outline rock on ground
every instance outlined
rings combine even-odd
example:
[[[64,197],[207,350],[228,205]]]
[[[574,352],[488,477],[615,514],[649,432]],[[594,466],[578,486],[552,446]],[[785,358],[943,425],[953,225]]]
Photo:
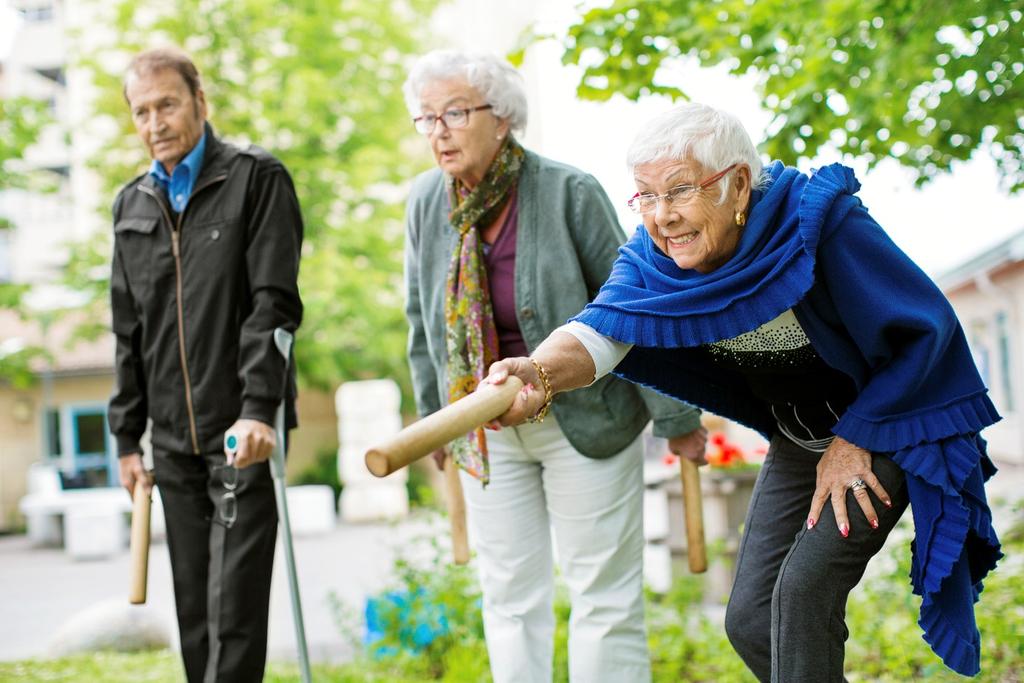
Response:
[[[170,631],[163,615],[157,611],[144,605],[134,606],[119,600],[108,600],[96,604],[71,616],[55,632],[49,644],[48,652],[53,658],[103,650],[126,652],[163,649],[170,647]]]

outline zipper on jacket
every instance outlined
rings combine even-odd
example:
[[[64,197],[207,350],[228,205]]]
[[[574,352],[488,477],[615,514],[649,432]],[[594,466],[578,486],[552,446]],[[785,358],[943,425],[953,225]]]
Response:
[[[166,220],[171,232],[172,253],[175,261],[176,289],[176,306],[180,363],[184,379],[187,411],[194,455],[201,455],[196,424],[190,375],[188,368],[184,335],[183,290],[183,273],[180,249],[180,235],[184,214],[188,206],[179,214],[177,224],[172,220],[164,202],[155,191],[143,185],[137,185],[138,189],[153,198],[159,206]],[[224,174],[212,179],[192,191],[188,202],[200,191],[213,184],[224,180],[228,176]]]

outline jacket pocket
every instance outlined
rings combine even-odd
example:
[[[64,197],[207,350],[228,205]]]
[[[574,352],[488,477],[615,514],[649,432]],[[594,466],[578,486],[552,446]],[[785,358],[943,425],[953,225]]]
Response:
[[[153,262],[159,236],[158,229],[159,218],[154,217],[150,218],[128,217],[117,221],[114,226],[115,238],[118,244],[129,287],[138,305],[142,305],[147,301],[150,295],[153,272]]]
[[[127,233],[152,234],[156,228],[159,218],[155,217],[150,218],[131,217],[118,220],[114,227],[114,231],[118,234]]]

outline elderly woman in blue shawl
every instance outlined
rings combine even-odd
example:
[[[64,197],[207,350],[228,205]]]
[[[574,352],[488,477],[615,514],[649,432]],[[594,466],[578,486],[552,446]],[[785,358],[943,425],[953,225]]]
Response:
[[[983,580],[1001,555],[983,485],[994,472],[979,431],[999,419],[980,378],[953,309],[928,277],[895,246],[856,196],[859,185],[850,169],[836,164],[807,175],[776,162],[764,170],[748,134],[734,117],[701,104],[684,104],[653,120],[639,133],[627,156],[638,190],[628,203],[644,222],[625,246],[598,297],[526,358],[508,358],[492,366],[488,382],[499,383],[512,373],[528,385],[499,422],[512,425],[545,409],[555,393],[588,385],[608,371],[753,427],[772,441],[748,513],[725,623],[730,642],[761,681],[843,681],[846,598],[907,507],[911,506],[915,524],[912,585],[923,599],[919,616],[924,638],[949,667],[966,676],[979,672],[980,640],[972,610]]]

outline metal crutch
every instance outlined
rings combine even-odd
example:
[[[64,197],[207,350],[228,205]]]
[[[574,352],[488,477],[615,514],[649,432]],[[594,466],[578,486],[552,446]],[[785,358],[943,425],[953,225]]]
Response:
[[[286,435],[285,408],[287,397],[284,397],[278,407],[275,418],[276,444],[270,459],[270,468],[274,485],[278,514],[284,547],[294,625],[295,625],[299,664],[303,683],[312,683],[297,576],[287,503],[285,477],[285,439]],[[294,335],[282,328],[276,328],[274,332],[274,342],[285,361],[285,381],[287,381]],[[237,450],[237,438],[229,432],[225,437],[225,447],[229,450]]]

